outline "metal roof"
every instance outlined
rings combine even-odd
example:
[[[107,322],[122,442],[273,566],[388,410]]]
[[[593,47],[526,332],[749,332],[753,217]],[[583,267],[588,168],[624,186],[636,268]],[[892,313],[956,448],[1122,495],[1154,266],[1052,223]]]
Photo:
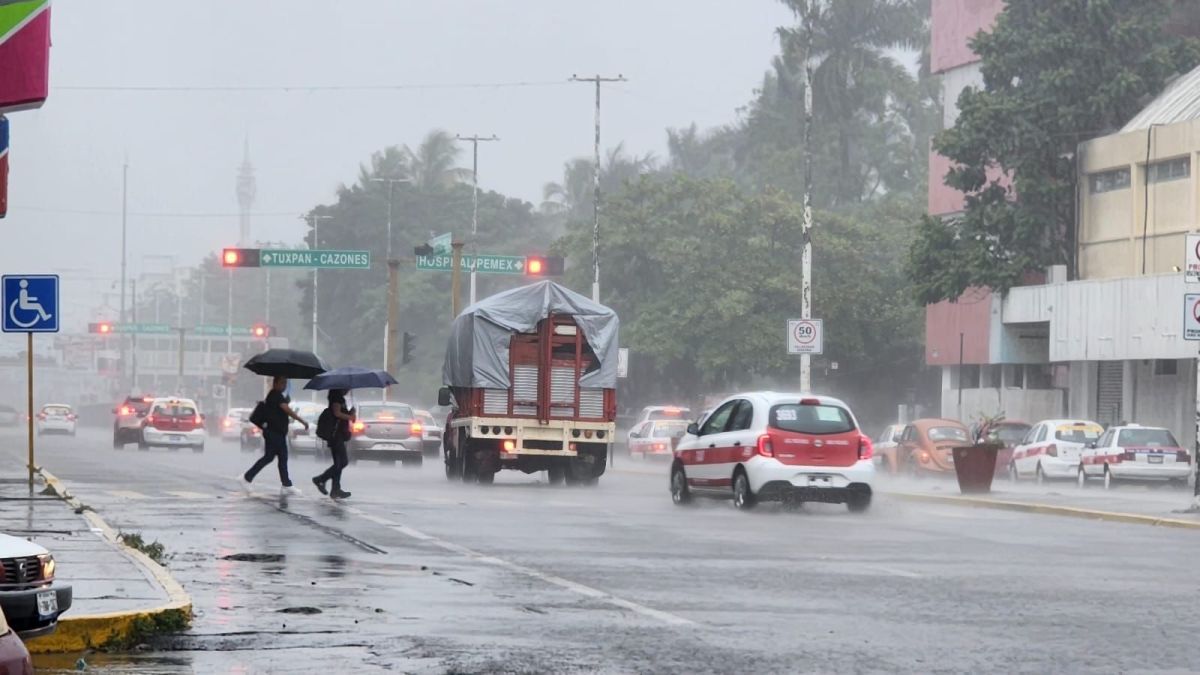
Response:
[[[1122,133],[1148,129],[1153,125],[1166,125],[1200,118],[1200,66],[1174,81],[1146,107],[1121,129]]]

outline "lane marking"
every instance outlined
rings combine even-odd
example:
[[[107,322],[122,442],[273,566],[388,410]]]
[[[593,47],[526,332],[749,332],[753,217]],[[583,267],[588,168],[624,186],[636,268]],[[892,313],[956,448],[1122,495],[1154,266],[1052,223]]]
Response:
[[[377,518],[357,507],[346,507],[346,511],[386,526],[404,535],[433,545],[445,550],[482,563],[502,568],[567,590],[591,599],[606,603],[673,626],[696,625],[693,621],[664,611],[655,609],[611,594],[607,592],[555,575],[545,573],[518,563],[481,553],[465,546],[453,543],[425,533],[411,527],[390,522],[382,523],[387,519]]]
[[[149,496],[139,492],[122,490],[109,490],[105,493],[119,498],[139,500],[149,499]]]
[[[190,500],[205,500],[214,498],[212,495],[198,492],[179,490],[181,491],[173,491],[167,490],[165,494],[177,497],[181,499]]]
[[[875,565],[871,565],[872,568],[894,576],[917,579],[918,578],[924,578],[921,574],[897,568]]]

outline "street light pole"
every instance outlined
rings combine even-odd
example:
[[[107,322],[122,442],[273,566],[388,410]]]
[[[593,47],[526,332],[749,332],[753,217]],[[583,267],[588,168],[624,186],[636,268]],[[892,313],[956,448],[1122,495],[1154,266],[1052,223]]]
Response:
[[[480,142],[499,141],[498,136],[482,137],[476,134],[468,137],[456,135],[456,140],[473,142],[473,165],[472,169],[473,185],[473,206],[471,236],[472,251],[477,257],[478,251],[476,239],[478,227],[478,146]],[[474,304],[477,299],[477,292],[476,265],[472,265],[469,286],[469,304]]]
[[[398,274],[389,274],[389,281],[387,291],[387,322],[385,328],[384,342],[385,370],[398,329],[398,312],[395,308],[398,302]],[[388,194],[386,258],[386,263],[390,266],[393,259],[392,250],[392,237],[393,189],[396,183],[411,183],[412,179],[372,178],[373,182],[388,183]]]
[[[119,322],[126,323],[126,295],[127,273],[127,185],[128,163],[126,158],[122,168],[121,254],[121,281]],[[123,335],[120,341],[121,349],[121,372],[122,380],[126,375],[126,341]]]
[[[621,82],[628,81],[620,74],[614,78],[597,76],[581,78],[574,74],[568,81],[579,82],[595,82],[595,113],[593,185],[594,189],[593,202],[593,238],[592,255],[593,277],[592,300],[599,303],[600,274],[599,269],[599,213],[601,192],[600,185],[600,124],[601,82]]]
[[[805,38],[804,59],[802,71],[804,134],[805,181],[802,203],[802,241],[801,318],[805,320],[811,319],[812,307],[812,246],[811,242],[812,216],[812,186],[813,182],[812,125],[813,116],[812,75],[810,60],[812,48],[812,16],[806,15],[803,19]],[[811,355],[805,352],[801,357],[801,392],[811,392]]]

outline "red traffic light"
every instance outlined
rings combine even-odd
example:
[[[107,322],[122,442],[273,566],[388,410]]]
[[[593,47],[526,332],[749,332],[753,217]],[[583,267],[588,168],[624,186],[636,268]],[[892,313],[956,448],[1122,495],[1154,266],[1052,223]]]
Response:
[[[113,333],[113,324],[110,322],[99,322],[97,323],[91,323],[88,325],[89,333],[101,334],[105,335]]]
[[[251,335],[255,338],[265,338],[275,336],[275,330],[274,326],[263,324],[256,324],[251,327]]]
[[[562,276],[564,269],[564,259],[559,256],[544,256],[537,255],[526,257],[525,274],[527,276],[545,277],[550,276]]]
[[[221,260],[222,266],[227,268],[238,267],[260,267],[260,249],[227,248],[222,251]]]

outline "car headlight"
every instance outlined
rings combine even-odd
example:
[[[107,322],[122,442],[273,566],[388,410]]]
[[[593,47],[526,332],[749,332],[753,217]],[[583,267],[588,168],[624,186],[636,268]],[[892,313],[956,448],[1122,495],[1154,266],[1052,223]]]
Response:
[[[56,567],[56,563],[52,554],[48,554],[38,555],[41,566],[41,578],[44,580],[50,580],[54,578]]]

